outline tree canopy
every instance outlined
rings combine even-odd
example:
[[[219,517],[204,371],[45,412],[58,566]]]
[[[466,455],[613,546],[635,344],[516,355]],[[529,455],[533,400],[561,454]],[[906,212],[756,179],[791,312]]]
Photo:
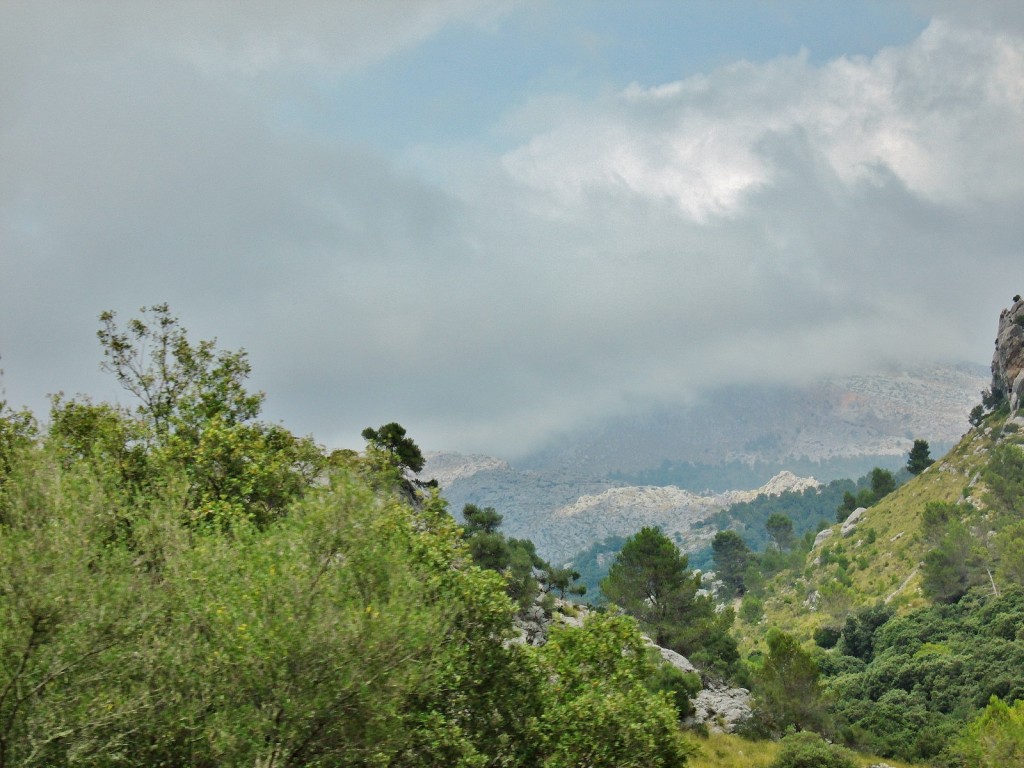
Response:
[[[655,672],[633,618],[608,614],[556,632],[541,650],[511,642],[517,598],[507,574],[475,565],[469,538],[499,535],[497,513],[481,514],[477,533],[467,537],[435,491],[410,494],[376,458],[337,453],[330,461],[313,442],[257,421],[262,395],[247,392],[245,353],[221,353],[211,341],[194,345],[164,304],[120,330],[112,313],[104,313],[101,335],[108,367],[138,399],[133,410],[80,397],[53,396],[49,429],[39,429],[33,415],[0,407],[0,767],[65,765],[316,766],[423,766],[556,768],[562,766],[680,766],[692,750],[679,730],[679,712],[669,694],[654,691]],[[533,573],[541,562],[530,541],[509,539],[508,571]],[[409,462],[404,432],[385,427],[372,433],[398,461]]]
[[[411,438],[407,437],[405,428],[395,422],[391,422],[376,429],[369,427],[365,428],[361,434],[371,447],[385,454],[396,466],[406,468],[414,473],[418,473],[423,469],[425,462],[424,458],[419,448]]]
[[[906,468],[912,475],[918,475],[934,463],[934,461],[930,456],[930,448],[929,444],[926,440],[916,439],[909,453]]]
[[[689,568],[687,557],[657,528],[645,527],[626,541],[601,584],[601,590],[608,599],[638,619],[642,628],[660,645],[674,649],[689,657],[691,661],[731,672],[738,657],[735,642],[728,633],[733,617],[731,608],[717,613],[711,595],[697,593],[702,587],[701,576]]]

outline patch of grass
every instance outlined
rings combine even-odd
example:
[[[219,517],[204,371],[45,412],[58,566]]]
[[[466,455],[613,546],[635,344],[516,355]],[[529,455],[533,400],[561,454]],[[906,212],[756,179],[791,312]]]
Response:
[[[691,740],[699,747],[700,752],[687,761],[686,768],[768,768],[778,755],[780,747],[776,741],[754,741],[730,734],[712,733],[705,737],[692,736]],[[865,768],[883,762],[893,768],[913,768],[910,764],[888,758],[884,759],[868,755],[856,754],[855,759],[858,765]]]
[[[697,738],[693,740],[701,751],[687,761],[687,768],[767,768],[778,754],[779,746],[775,741],[752,741],[730,734],[712,733],[706,738]]]

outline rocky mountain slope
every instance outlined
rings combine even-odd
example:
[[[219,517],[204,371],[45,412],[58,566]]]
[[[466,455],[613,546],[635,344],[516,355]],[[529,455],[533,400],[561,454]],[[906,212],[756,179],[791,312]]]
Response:
[[[726,390],[691,408],[648,414],[634,421],[611,424],[534,456],[516,466],[492,457],[429,452],[422,477],[437,479],[455,514],[467,503],[493,507],[503,514],[506,535],[533,539],[544,558],[565,559],[610,535],[629,536],[644,525],[659,525],[687,552],[700,548],[715,531],[694,531],[693,525],[722,507],[762,494],[806,487],[788,468],[826,481],[836,476],[858,476],[883,460],[893,467],[901,465],[914,437],[924,437],[937,447],[955,442],[968,426],[967,415],[988,382],[980,366],[933,366],[889,374],[865,374],[801,389],[764,387]],[[705,485],[690,486],[645,477],[639,482],[613,478],[613,473],[646,468],[677,460],[703,462],[711,466],[736,461],[735,483],[725,487],[755,488],[747,491],[711,493]],[[860,464],[814,464],[810,461],[848,460],[859,456]],[[828,468],[846,470],[829,475]]]
[[[885,456],[898,457],[907,451],[913,438],[924,438],[935,444],[952,445],[967,430],[967,413],[979,400],[979,391],[988,384],[987,370],[978,364],[920,366],[903,370],[855,375],[822,382],[812,386],[752,385],[723,388],[688,406],[665,406],[636,413],[566,436],[517,463],[521,468],[566,471],[602,476],[612,473],[637,473],[668,463],[720,464],[731,461],[775,463],[793,469],[795,460],[826,462],[846,457],[865,457],[869,462]],[[825,482],[838,476],[814,470],[814,474]]]
[[[1012,307],[1001,314],[989,388],[996,393],[995,411],[967,433],[954,448],[924,472],[875,505],[819,533],[802,574],[794,578],[785,577],[773,586],[771,597],[765,601],[765,617],[744,629],[755,645],[760,624],[800,628],[807,637],[814,628],[837,623],[853,608],[881,602],[905,611],[927,603],[923,582],[924,562],[932,547],[924,527],[925,506],[934,501],[958,505],[959,520],[983,547],[985,563],[976,577],[998,592],[1000,579],[997,568],[1000,527],[993,504],[997,502],[988,483],[1009,471],[1005,453],[998,458],[1003,467],[993,474],[992,458],[1007,446],[1019,454],[1024,450],[1024,302],[1017,296]],[[1010,500],[1020,512],[1020,499]],[[1020,483],[1020,477],[1010,477],[1010,483]]]
[[[748,501],[763,493],[776,495],[788,490],[801,490],[819,485],[813,478],[800,478],[789,472],[782,472],[757,489],[713,494],[698,494],[674,487],[629,486],[598,480],[583,480],[564,473],[521,472],[482,457],[468,457],[462,465],[453,454],[428,454],[424,476],[436,477],[455,514],[467,503],[493,507],[504,515],[503,532],[511,537],[532,539],[542,557],[556,562],[564,561],[594,543],[612,535],[628,536],[645,526],[658,526],[686,552],[706,544],[715,530],[693,528],[694,524],[723,508],[741,501]]]

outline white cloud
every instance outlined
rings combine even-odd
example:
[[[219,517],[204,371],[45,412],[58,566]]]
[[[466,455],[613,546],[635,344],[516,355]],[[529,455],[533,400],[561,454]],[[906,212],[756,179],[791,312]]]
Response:
[[[478,148],[417,147],[398,162],[281,116],[274,94],[308,87],[329,70],[350,72],[461,19],[480,25],[503,4],[445,3],[300,3],[297,9],[263,2],[236,16],[227,4],[22,4],[4,8],[0,30],[0,345],[11,401],[39,404],[47,391],[97,390],[95,316],[108,307],[126,314],[143,304],[168,300],[197,335],[248,348],[273,417],[335,444],[357,444],[360,428],[398,419],[423,446],[512,453],[589,418],[748,379],[802,379],[914,356],[985,357],[998,310],[1019,287],[1024,167],[1022,40],[1008,30],[936,21],[911,45],[816,66],[805,56],[733,64],[681,82],[637,84],[591,102],[551,94],[508,118],[524,140],[502,157]]]

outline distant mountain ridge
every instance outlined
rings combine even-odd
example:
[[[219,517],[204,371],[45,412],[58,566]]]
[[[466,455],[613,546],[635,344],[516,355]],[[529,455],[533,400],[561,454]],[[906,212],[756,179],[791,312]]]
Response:
[[[668,462],[707,465],[764,462],[786,467],[799,460],[819,462],[855,457],[902,456],[916,437],[952,446],[968,428],[967,415],[990,380],[986,366],[965,363],[953,365],[934,364],[885,373],[866,373],[825,381],[811,386],[757,385],[729,386],[709,394],[692,406],[664,406],[617,419],[565,436],[517,462],[521,469],[562,470],[597,476],[643,472]]]
[[[467,502],[496,508],[504,517],[503,530],[508,536],[533,539],[543,557],[563,561],[609,535],[630,535],[644,525],[659,525],[686,552],[704,547],[714,530],[695,530],[693,525],[728,505],[762,494],[802,488],[818,481],[798,478],[792,470],[827,481],[836,477],[859,477],[875,465],[898,468],[915,438],[928,439],[938,451],[956,442],[968,427],[968,413],[989,381],[987,368],[973,365],[931,366],[887,374],[863,374],[807,387],[733,387],[720,391],[694,407],[652,411],[633,420],[615,420],[513,464],[491,456],[429,453],[422,477],[437,479],[456,516]],[[681,476],[697,482],[685,483],[674,479]]]
[[[820,484],[812,478],[801,478],[789,472],[780,473],[763,486],[752,490],[736,490],[714,494],[699,494],[671,486],[631,486],[598,480],[579,479],[564,473],[543,473],[515,470],[508,465],[481,457],[466,457],[466,464],[460,467],[458,454],[427,454],[427,464],[423,474],[437,479],[453,513],[457,517],[466,503],[493,507],[504,515],[503,532],[510,537],[532,539],[542,557],[562,563],[595,542],[611,536],[628,536],[645,526],[657,526],[674,538],[683,550],[690,551],[705,546],[715,531],[694,526],[715,512],[738,502],[750,500],[763,493],[776,495],[788,490],[800,490]]]

